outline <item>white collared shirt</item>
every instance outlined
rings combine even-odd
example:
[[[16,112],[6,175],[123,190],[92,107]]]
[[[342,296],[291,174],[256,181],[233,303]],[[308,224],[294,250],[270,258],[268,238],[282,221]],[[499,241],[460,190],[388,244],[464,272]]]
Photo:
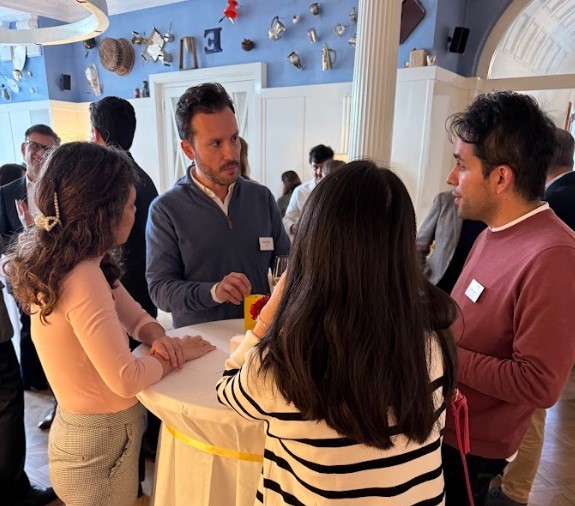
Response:
[[[204,185],[195,177],[193,173],[193,169],[190,169],[190,177],[204,193],[212,199],[224,213],[228,217],[229,205],[234,188],[236,183],[235,182],[229,185],[227,194],[223,202],[221,200],[213,191]]]
[[[228,191],[225,198],[223,202],[221,200],[213,191],[204,185],[193,175],[193,167],[190,171],[190,176],[194,183],[208,196],[213,200],[224,213],[228,217],[229,205],[232,193],[236,183],[232,183],[228,188]],[[216,295],[216,289],[219,283],[220,282],[216,282],[212,287],[210,291],[213,301],[219,303],[223,303],[223,301],[219,300]]]
[[[547,190],[550,185],[564,176],[572,172],[573,171],[568,171],[558,175],[551,180],[547,183],[545,185],[545,190]]]
[[[27,200],[27,204],[30,214],[34,217],[38,213],[38,209],[36,205],[35,198],[35,193],[36,181],[31,181],[26,173],[26,184]]]

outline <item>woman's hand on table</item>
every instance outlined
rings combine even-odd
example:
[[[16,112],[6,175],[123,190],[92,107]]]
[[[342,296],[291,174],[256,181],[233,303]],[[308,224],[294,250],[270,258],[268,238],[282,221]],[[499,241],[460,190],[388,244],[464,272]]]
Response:
[[[169,362],[171,367],[176,368],[182,368],[185,361],[186,361],[182,340],[176,337],[171,337],[164,335],[155,339],[151,346],[150,354],[156,354],[165,360]]]
[[[200,336],[191,336],[187,335],[180,339],[182,346],[185,361],[193,360],[199,358],[208,353],[216,349],[217,348],[208,341],[204,339]]]

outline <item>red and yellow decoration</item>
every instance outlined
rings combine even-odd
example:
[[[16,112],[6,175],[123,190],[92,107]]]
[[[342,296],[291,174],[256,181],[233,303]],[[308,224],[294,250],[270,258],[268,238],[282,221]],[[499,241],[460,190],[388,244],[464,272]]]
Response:
[[[258,317],[261,311],[266,304],[270,300],[270,295],[252,294],[245,297],[244,302],[244,324],[245,330],[252,330],[255,326]]]

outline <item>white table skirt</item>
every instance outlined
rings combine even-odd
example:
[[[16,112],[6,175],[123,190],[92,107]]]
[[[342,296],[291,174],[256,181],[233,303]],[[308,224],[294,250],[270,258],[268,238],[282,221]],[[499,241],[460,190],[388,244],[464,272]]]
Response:
[[[261,469],[265,437],[263,424],[244,419],[217,401],[215,386],[224,369],[224,363],[230,352],[230,337],[243,333],[243,320],[226,320],[190,326],[170,331],[172,336],[201,335],[218,348],[200,359],[186,363],[182,370],[173,372],[138,395],[139,401],[163,421],[156,461],[155,480],[153,490],[153,505],[158,506],[214,506],[253,505]],[[147,352],[147,347],[141,346],[133,353],[138,354]]]

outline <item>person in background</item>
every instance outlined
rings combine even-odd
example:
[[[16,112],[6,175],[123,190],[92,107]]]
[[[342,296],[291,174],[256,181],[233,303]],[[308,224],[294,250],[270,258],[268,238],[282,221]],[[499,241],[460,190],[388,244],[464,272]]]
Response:
[[[51,429],[48,449],[50,478],[56,492],[64,503],[76,506],[112,506],[134,504],[138,489],[138,458],[144,425],[144,410],[134,395],[187,361],[197,358],[215,348],[199,337],[169,338],[162,327],[132,298],[120,282],[121,272],[113,250],[126,242],[134,222],[137,174],[130,158],[120,151],[90,143],[73,142],[63,145],[51,154],[37,183],[36,198],[39,213],[34,226],[25,231],[9,251],[4,269],[16,298],[31,314],[33,339],[58,403],[57,413]],[[128,343],[128,334],[151,346],[151,354],[138,359],[132,355]]]
[[[241,148],[240,153],[240,174],[243,179],[252,180],[249,176],[250,172],[250,167],[248,157],[248,144],[243,137],[239,137],[240,141]]]
[[[502,471],[510,460],[514,459],[536,409],[552,406],[558,399],[569,377],[575,358],[573,301],[575,297],[573,278],[575,262],[575,235],[541,199],[547,170],[552,161],[556,145],[555,125],[530,95],[511,92],[494,92],[478,96],[464,112],[453,115],[447,122],[454,144],[455,165],[448,177],[460,218],[484,221],[488,227],[477,239],[451,294],[461,312],[453,326],[458,348],[458,387],[468,400],[470,453],[466,457],[471,487],[477,506],[486,504],[491,479]],[[446,506],[460,506],[467,503],[467,491],[453,416],[447,416],[442,452],[446,487]]]
[[[449,328],[457,310],[450,298],[423,278],[415,253],[415,214],[406,188],[395,174],[366,160],[349,163],[336,176],[325,178],[312,193],[302,215],[286,275],[281,280],[256,325],[226,362],[226,369],[217,387],[218,400],[249,420],[264,420],[268,436],[265,443],[264,461],[256,499],[256,504],[327,504],[401,506],[443,503],[444,489],[441,459],[441,434],[445,419],[445,403],[455,382],[456,366],[455,345]]]
[[[283,185],[282,194],[277,200],[277,204],[282,218],[284,217],[288,205],[293,192],[295,188],[302,184],[298,174],[294,171],[290,170],[282,173],[281,177]]]
[[[21,178],[25,175],[25,169],[23,165],[11,163],[8,163],[0,166],[0,186],[2,186]]]
[[[519,447],[518,454],[516,458],[506,466],[501,483],[490,488],[487,506],[516,506],[527,505],[531,489],[540,463],[544,440],[546,413],[546,409],[538,408],[532,415],[530,425]],[[548,202],[551,208],[562,221],[575,231],[575,172],[573,172],[575,142],[572,135],[564,129],[556,128],[557,143],[553,160],[547,171],[545,185],[544,201]]]
[[[60,139],[50,126],[40,124],[32,126],[26,130],[21,148],[22,153],[26,167],[26,175],[0,188],[0,230],[1,252],[4,253],[9,244],[15,241],[21,232],[33,224],[33,217],[37,210],[35,200],[35,189],[42,165],[47,153],[60,144]],[[47,380],[31,337],[30,328],[30,316],[20,308],[20,364],[24,388],[26,390],[34,389],[43,390],[49,387]],[[55,405],[38,425],[40,429],[45,430],[50,428],[55,412]]]
[[[573,171],[574,159],[575,141],[570,133],[564,129],[556,128],[557,146],[553,161],[547,172],[545,187],[545,191],[543,199],[548,202],[550,206],[560,219],[573,230],[575,230],[575,172]]]
[[[146,254],[145,231],[150,203],[159,195],[151,178],[135,161],[129,151],[132,145],[136,129],[136,117],[134,107],[126,100],[118,97],[110,96],[90,104],[91,140],[103,146],[111,146],[123,150],[132,161],[138,177],[136,185],[136,207],[135,222],[127,241],[123,248],[124,274],[121,281],[132,297],[153,317],[157,317],[157,309],[149,295],[145,274],[146,266]]]
[[[295,189],[289,202],[283,221],[284,226],[292,241],[297,232],[299,219],[303,210],[304,205],[312,191],[323,177],[322,167],[327,160],[333,159],[334,153],[330,147],[321,144],[312,148],[309,153],[309,162],[314,174],[314,178],[302,184]]]
[[[459,217],[455,200],[450,190],[436,194],[429,211],[419,228],[416,239],[416,248],[425,276],[434,284],[447,293],[450,294],[463,268],[466,259],[477,237],[487,227],[482,221],[464,220]]]
[[[322,167],[322,178],[326,177],[339,169],[344,166],[345,166],[345,162],[341,160],[330,159],[330,160],[325,161]]]
[[[90,104],[91,140],[103,146],[111,146],[123,150],[132,161],[138,177],[136,184],[135,220],[128,239],[122,247],[124,272],[121,281],[128,292],[143,308],[148,314],[155,318],[158,310],[150,298],[145,275],[146,269],[146,252],[145,231],[149,207],[154,198],[159,195],[151,178],[135,161],[129,151],[134,139],[137,121],[134,108],[127,100],[114,96],[110,96]],[[145,480],[145,456],[155,458],[161,421],[147,410],[147,424],[143,439],[139,465],[140,481]],[[131,350],[141,343],[129,336]]]
[[[240,140],[232,101],[224,88],[218,83],[205,83],[188,89],[179,99],[176,111],[176,119],[183,151],[193,162],[186,175],[152,203],[146,232],[147,246],[147,276],[151,297],[159,308],[172,313],[174,328],[197,323],[243,317],[243,298],[250,293],[269,293],[268,273],[276,256],[289,254],[290,243],[281,222],[281,217],[272,193],[264,186],[240,177]]]

